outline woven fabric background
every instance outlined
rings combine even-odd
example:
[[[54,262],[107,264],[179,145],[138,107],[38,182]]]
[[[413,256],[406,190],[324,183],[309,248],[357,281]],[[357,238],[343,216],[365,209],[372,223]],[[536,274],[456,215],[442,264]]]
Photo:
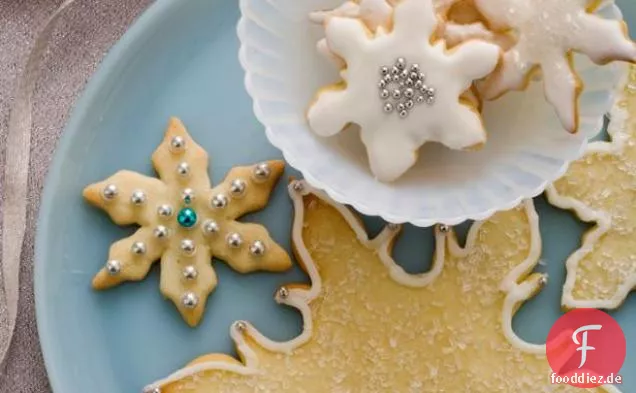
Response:
[[[8,358],[0,377],[0,393],[22,393],[51,392],[41,354],[36,324],[33,291],[33,265],[35,226],[42,187],[51,158],[62,130],[68,119],[70,109],[87,81],[101,61],[105,53],[135,19],[149,4],[152,0],[78,0],[62,17],[43,62],[34,101],[33,130],[29,182],[28,228],[23,248],[20,276],[20,297],[17,327]],[[61,4],[63,0],[0,0],[0,189],[2,189],[5,157],[6,139],[9,115],[17,86],[17,78],[21,75],[34,40],[48,17]]]

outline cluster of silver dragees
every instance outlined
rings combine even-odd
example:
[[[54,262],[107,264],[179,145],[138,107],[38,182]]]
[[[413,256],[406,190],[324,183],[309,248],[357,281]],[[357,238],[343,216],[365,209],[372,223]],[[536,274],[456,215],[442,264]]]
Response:
[[[393,66],[384,66],[380,68],[380,78],[378,83],[379,95],[383,103],[383,111],[388,114],[395,113],[401,118],[406,118],[416,107],[416,105],[425,103],[429,105],[433,105],[435,101],[435,89],[425,84],[426,76],[421,70],[419,64],[413,64],[409,66],[404,58],[398,58]]]

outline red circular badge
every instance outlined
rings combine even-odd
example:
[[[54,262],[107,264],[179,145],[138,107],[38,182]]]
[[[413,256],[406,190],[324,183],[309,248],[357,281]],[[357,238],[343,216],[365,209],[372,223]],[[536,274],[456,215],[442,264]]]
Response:
[[[621,384],[622,380],[618,373],[623,365],[626,355],[626,342],[624,334],[618,323],[606,313],[595,309],[577,309],[567,313],[557,320],[549,332],[546,345],[547,358],[552,369],[551,382],[555,384],[567,384],[575,387],[584,388],[598,387],[604,384]]]

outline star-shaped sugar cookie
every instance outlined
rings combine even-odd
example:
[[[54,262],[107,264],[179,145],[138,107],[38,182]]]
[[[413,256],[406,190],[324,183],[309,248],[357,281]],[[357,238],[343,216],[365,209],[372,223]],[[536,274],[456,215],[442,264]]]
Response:
[[[160,179],[149,177],[130,171],[121,171],[101,182],[88,186],[84,191],[85,200],[107,212],[117,225],[138,225],[139,229],[130,237],[115,242],[110,249],[108,261],[93,279],[93,288],[100,290],[107,289],[127,281],[138,281],[144,279],[155,261],[161,260],[160,288],[163,295],[172,300],[187,323],[196,326],[202,318],[207,298],[217,285],[217,278],[211,262],[213,257],[223,260],[235,270],[242,273],[260,270],[281,271],[291,267],[291,260],[285,251],[271,239],[265,227],[251,223],[241,223],[235,220],[248,213],[262,209],[266,205],[271,191],[284,169],[284,162],[272,161],[248,167],[234,167],[222,183],[212,189],[208,173],[208,155],[190,136],[179,119],[172,118],[163,141],[151,158]]]
[[[452,392],[488,393],[497,392],[577,392],[585,391],[565,385],[551,385],[545,346],[530,344],[518,338],[512,328],[512,319],[518,307],[540,290],[545,281],[545,276],[531,273],[541,254],[541,242],[537,216],[531,200],[515,209],[497,214],[486,222],[475,224],[469,232],[466,247],[460,246],[453,232],[441,226],[435,233],[436,247],[432,269],[427,273],[410,275],[391,258],[391,250],[400,229],[390,225],[374,239],[369,239],[357,216],[301,181],[289,186],[295,209],[292,239],[298,259],[310,277],[311,285],[294,284],[281,288],[276,295],[277,302],[297,308],[302,314],[305,328],[299,336],[287,342],[273,342],[246,321],[233,324],[231,333],[241,360],[218,354],[203,356],[176,373],[147,387],[146,392],[177,393],[237,393],[268,392],[310,393],[375,392],[425,393]],[[608,386],[586,391],[619,392],[614,387]],[[575,348],[569,354],[580,357]]]
[[[330,49],[345,61],[346,67],[341,73],[343,81],[339,84],[326,87],[319,91],[308,112],[309,127],[318,135],[325,137],[336,135],[352,122],[360,127],[362,140],[366,147],[372,172],[381,181],[395,181],[416,162],[418,149],[426,142],[439,142],[453,149],[466,149],[482,145],[486,139],[482,118],[474,106],[460,100],[460,96],[472,86],[473,81],[491,73],[499,62],[500,48],[493,44],[475,40],[447,50],[443,42],[431,43],[431,39],[439,23],[432,0],[404,0],[394,8],[392,30],[386,33],[379,31],[373,36],[360,20],[343,17],[330,17],[326,23],[326,37]]]
[[[578,131],[578,98],[583,87],[573,68],[572,52],[579,52],[586,55],[596,64],[604,64],[615,60],[636,61],[636,46],[627,36],[625,23],[613,20],[606,20],[593,14],[599,5],[612,6],[614,2],[605,2],[593,0],[475,0],[475,5],[488,20],[492,28],[500,30],[513,30],[519,41],[505,53],[502,65],[484,84],[482,92],[486,98],[494,99],[509,90],[526,88],[534,70],[541,70],[546,98],[555,109],[564,127],[571,132]]]
[[[567,277],[563,293],[562,304],[564,308],[591,308],[614,309],[619,307],[636,285],[636,99],[636,95],[627,87],[612,112],[609,130],[612,142],[595,142],[590,145],[588,151],[582,158],[571,165],[566,175],[546,191],[551,203],[559,207],[573,210],[582,220],[596,224],[583,238],[581,247],[571,255],[567,262]],[[636,84],[636,68],[631,67],[629,87]]]

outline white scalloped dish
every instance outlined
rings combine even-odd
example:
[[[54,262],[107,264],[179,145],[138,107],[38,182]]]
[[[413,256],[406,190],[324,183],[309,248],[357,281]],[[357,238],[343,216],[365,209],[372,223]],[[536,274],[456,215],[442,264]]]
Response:
[[[604,115],[613,102],[613,93],[626,68],[618,64],[598,67],[582,56],[575,56],[576,69],[585,86],[580,102],[580,126],[578,135],[571,135],[564,130],[552,107],[546,102],[540,83],[532,83],[526,91],[509,93],[498,100],[484,103],[483,113],[488,137],[486,145],[477,152],[453,151],[436,144],[427,144],[420,150],[418,162],[402,177],[393,183],[383,183],[376,180],[370,171],[366,153],[358,132],[352,129],[329,138],[320,138],[310,131],[306,117],[306,111],[317,90],[338,80],[337,70],[316,49],[316,44],[324,35],[324,30],[309,21],[309,12],[333,8],[341,4],[343,0],[240,0],[242,17],[237,28],[241,42],[240,59],[246,73],[245,85],[254,102],[255,115],[265,127],[269,141],[282,151],[289,164],[298,169],[313,186],[324,190],[338,202],[350,205],[363,214],[380,216],[389,222],[398,223],[410,222],[418,226],[431,226],[439,223],[454,225],[464,221],[484,219],[497,211],[513,207],[524,199],[536,196],[565,172],[570,162],[581,157],[588,139],[598,134],[602,127]],[[622,18],[619,9],[609,1],[597,12],[607,18]]]

